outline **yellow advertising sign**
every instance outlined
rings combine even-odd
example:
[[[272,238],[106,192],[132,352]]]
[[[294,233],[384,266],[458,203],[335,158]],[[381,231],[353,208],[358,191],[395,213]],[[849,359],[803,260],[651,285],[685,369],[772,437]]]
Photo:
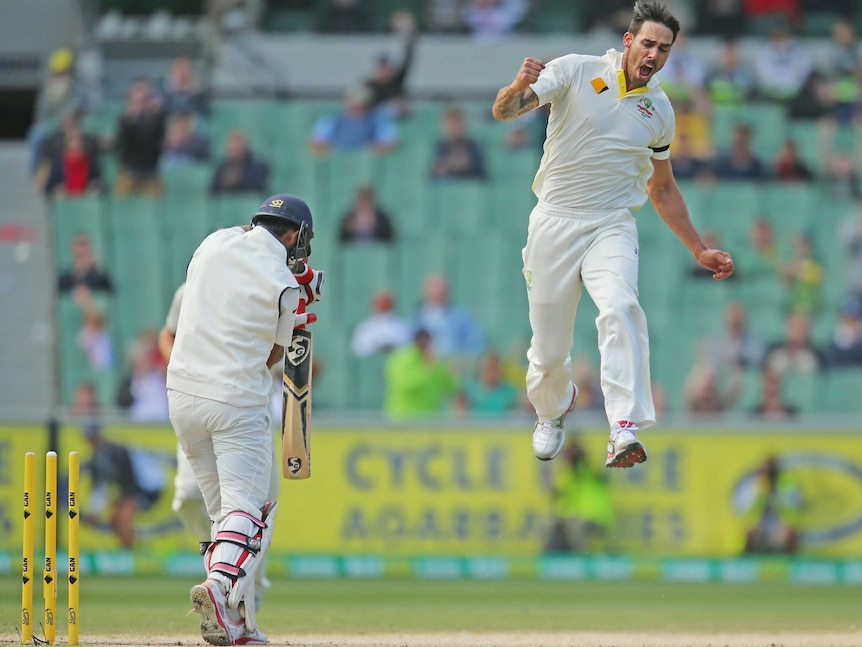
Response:
[[[744,545],[746,528],[752,524],[752,512],[746,509],[760,480],[758,472],[767,457],[775,456],[797,486],[801,500],[799,526],[803,553],[827,556],[857,556],[862,554],[862,435],[842,433],[840,448],[819,433],[735,431],[720,433],[673,434],[662,432],[643,434],[650,452],[646,470],[627,470],[615,476],[613,492],[616,515],[626,524],[620,531],[627,538],[619,543],[625,550],[678,555],[734,555],[740,553]]]
[[[105,442],[130,449],[134,455],[132,467],[146,473],[141,476],[145,485],[159,495],[140,498],[138,511],[134,514],[135,538],[134,547],[145,547],[160,550],[194,549],[197,542],[184,531],[171,509],[175,468],[176,440],[171,428],[151,427],[105,429],[103,433]],[[121,490],[117,480],[127,475],[117,471],[126,469],[112,458],[116,455],[105,453],[98,469],[106,476],[104,491],[93,488],[93,451],[90,443],[77,426],[67,426],[61,429],[58,456],[58,501],[64,504],[66,499],[68,456],[70,451],[79,451],[81,468],[79,496],[80,516],[80,546],[85,551],[123,548],[110,522]],[[19,546],[21,521],[20,498],[22,487],[24,454],[29,451],[36,453],[36,493],[44,493],[45,453],[47,436],[43,427],[29,426],[0,426],[0,527],[9,528],[12,532],[0,534],[0,548],[11,551]],[[65,511],[61,509],[58,527],[58,542],[64,549],[65,527]],[[37,508],[36,536],[40,537],[43,513]],[[42,547],[37,543],[37,551]]]
[[[308,482],[282,488],[282,510],[292,519],[291,550],[318,552],[433,554],[501,553],[535,552],[548,506],[541,488],[540,463],[531,455],[529,436],[486,431],[410,431],[336,431],[316,434],[313,443],[315,477]]]
[[[552,470],[564,469],[562,458],[544,464],[532,456],[529,432],[494,429],[325,429],[317,426],[313,438],[314,476],[306,481],[282,482],[273,551],[282,554],[319,554],[411,556],[422,555],[529,555],[541,552],[553,513],[548,486]],[[768,456],[776,456],[794,482],[800,498],[799,528],[802,554],[836,557],[862,556],[862,434],[842,433],[839,446],[824,434],[749,430],[726,432],[648,432],[642,435],[650,453],[648,463],[630,470],[604,470],[605,433],[598,432],[582,435],[590,464],[607,477],[615,522],[605,550],[675,556],[723,556],[740,554],[753,516],[751,505],[760,481],[758,470]],[[197,540],[182,529],[171,510],[175,438],[169,427],[105,427],[107,440],[145,452],[153,483],[161,479],[162,490],[149,509],[136,513],[137,546],[159,553],[195,550]],[[44,431],[37,427],[5,427],[0,430],[0,550],[19,551],[24,452],[36,451],[38,472],[44,475]],[[95,513],[90,465],[92,447],[76,426],[66,426],[60,436],[60,475],[64,479],[66,455],[73,450],[81,452],[81,547],[89,551],[121,547],[108,522],[117,487],[107,489],[105,504]]]

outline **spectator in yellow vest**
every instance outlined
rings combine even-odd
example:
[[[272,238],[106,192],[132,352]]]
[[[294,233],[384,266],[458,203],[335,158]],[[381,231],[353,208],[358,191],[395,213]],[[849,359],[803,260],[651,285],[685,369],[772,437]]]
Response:
[[[554,517],[544,548],[545,552],[591,552],[604,549],[613,523],[613,515],[607,479],[604,473],[594,469],[581,444],[571,439],[563,455],[565,460],[560,469],[553,475],[551,487]]]

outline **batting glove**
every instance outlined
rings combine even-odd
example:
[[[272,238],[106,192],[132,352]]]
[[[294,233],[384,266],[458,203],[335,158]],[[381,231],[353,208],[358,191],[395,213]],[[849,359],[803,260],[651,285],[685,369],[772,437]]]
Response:
[[[317,314],[310,312],[301,314],[297,314],[295,317],[294,328],[305,328],[305,326],[315,323],[317,320]]]
[[[299,262],[293,271],[297,281],[304,290],[306,305],[310,305],[321,299],[324,283],[324,271],[315,270],[308,264]]]
[[[307,325],[314,324],[317,320],[317,315],[314,313],[306,311],[306,299],[300,298],[294,321],[294,328],[300,328],[304,329]]]

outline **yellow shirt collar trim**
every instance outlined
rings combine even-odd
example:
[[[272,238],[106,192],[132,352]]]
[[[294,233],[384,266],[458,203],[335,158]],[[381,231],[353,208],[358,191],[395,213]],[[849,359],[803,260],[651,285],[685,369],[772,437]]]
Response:
[[[648,88],[647,86],[633,89],[630,91],[626,92],[626,81],[625,74],[623,69],[617,69],[617,76],[619,91],[619,98],[623,98],[625,96],[633,94],[643,93],[647,92]]]

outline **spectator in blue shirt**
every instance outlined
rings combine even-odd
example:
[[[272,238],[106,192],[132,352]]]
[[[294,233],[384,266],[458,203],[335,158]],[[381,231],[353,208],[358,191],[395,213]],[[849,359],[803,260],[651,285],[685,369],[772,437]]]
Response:
[[[204,117],[210,113],[206,95],[199,85],[194,70],[192,61],[184,57],[179,57],[172,62],[168,75],[159,86],[158,91],[162,108],[168,114],[189,113]]]
[[[195,130],[195,121],[193,115],[186,113],[180,113],[173,116],[170,121],[160,160],[160,164],[162,168],[185,166],[196,163],[203,163],[208,161],[210,157],[210,147],[208,139]]]
[[[524,0],[470,0],[462,10],[462,18],[477,43],[489,43],[498,42],[511,33],[517,24],[524,18],[529,8],[529,3]]]
[[[461,306],[452,304],[449,299],[448,284],[443,275],[433,274],[426,277],[423,289],[423,301],[412,316],[413,330],[424,329],[431,334],[433,351],[438,357],[475,360],[483,350],[484,342],[482,330],[472,314]]]
[[[324,115],[317,120],[312,128],[309,145],[314,153],[324,155],[331,151],[354,151],[369,148],[377,152],[388,152],[398,145],[398,133],[396,123],[390,111],[382,108],[374,109],[370,108],[371,90],[365,85],[359,85],[347,91],[344,98],[344,106],[342,110]]]

